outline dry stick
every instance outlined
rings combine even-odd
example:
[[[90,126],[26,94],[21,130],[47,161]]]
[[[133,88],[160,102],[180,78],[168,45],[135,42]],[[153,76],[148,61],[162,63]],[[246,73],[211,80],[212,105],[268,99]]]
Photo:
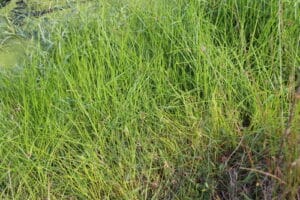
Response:
[[[235,154],[242,144],[244,139],[244,137],[242,137],[239,143],[232,153],[231,153],[227,159],[226,158],[225,165],[227,165],[233,155]]]
[[[292,86],[293,88],[291,92],[291,103],[289,111],[288,121],[287,121],[285,130],[284,131],[281,139],[280,148],[278,153],[276,157],[277,157],[277,160],[275,161],[277,165],[278,166],[282,167],[283,163],[283,148],[285,144],[286,140],[287,140],[291,133],[292,123],[294,118],[297,101],[298,99],[299,101],[300,91],[300,85],[295,92],[294,88],[295,80],[295,79],[294,77]],[[286,182],[285,182],[280,179],[280,180],[282,183],[286,184]],[[279,179],[275,178],[275,175],[274,177],[272,177],[278,180],[279,180]]]
[[[278,0],[278,32],[279,46],[278,50],[280,70],[280,91],[281,95],[283,94],[283,90],[282,71],[282,34],[283,24],[282,20],[283,10],[282,0]],[[284,140],[286,134],[290,128],[290,124],[289,122],[291,118],[289,114],[289,119],[287,124],[287,128],[285,130],[284,128],[283,135],[281,141],[280,150],[278,154],[278,159],[280,155],[281,157],[283,144],[285,140],[285,138]],[[281,102],[281,112],[283,113],[283,105]],[[282,122],[284,119],[283,114],[281,116],[282,120],[281,118]]]
[[[250,168],[240,167],[240,169],[248,170],[249,171],[256,172],[262,174],[266,176],[268,176],[277,180],[281,183],[284,184],[285,184],[287,183],[278,177],[270,173],[266,172],[256,169]]]
[[[295,92],[294,87],[296,82],[295,77],[295,72],[294,69],[291,75],[293,76],[292,81],[291,79],[293,90],[292,88],[291,95],[291,100],[289,112],[288,121],[287,121],[285,129],[283,131],[282,137],[281,139],[279,153],[278,151],[277,158],[280,166],[281,163],[282,165],[283,153],[283,149],[285,142],[289,136],[291,132],[292,122],[293,122],[296,104],[298,97],[300,94],[300,85],[296,91]],[[283,22],[283,5],[282,0],[279,0],[278,3],[278,22],[279,20],[278,27],[279,38],[280,48],[278,49],[279,53],[280,62],[281,76],[281,95],[283,90],[282,85],[282,31],[284,27]]]
[[[278,153],[277,157],[279,160],[280,161],[283,159],[281,158],[283,154],[283,149],[285,142],[289,136],[291,132],[292,123],[294,119],[295,112],[297,101],[298,100],[300,99],[300,86],[299,85],[295,92],[293,88],[291,95],[292,101],[291,99],[291,104],[289,112],[289,115],[285,130],[284,129],[283,135],[281,139],[280,147],[280,151]],[[294,83],[296,82],[295,79],[293,81]],[[294,88],[294,84],[293,85]]]
[[[252,154],[250,149],[248,145],[243,144],[242,146],[246,152],[247,154],[248,159],[252,167],[254,166],[254,163]]]
[[[243,149],[247,154],[248,159],[250,163],[251,167],[254,167],[254,162],[252,158],[252,154],[250,148],[249,150],[249,146],[244,143],[244,136],[242,136],[242,138],[237,148],[239,148],[241,146]],[[240,135],[242,135],[242,133],[239,127],[237,127],[237,129]],[[233,155],[230,155],[229,160],[230,158],[230,157]],[[234,152],[235,154],[236,149]],[[226,162],[228,162],[227,160]]]
[[[285,140],[287,139],[291,132],[291,128],[294,117],[295,110],[296,104],[295,92],[293,92],[292,95],[292,100],[289,112],[289,115],[285,130],[284,131],[283,136],[281,140],[279,156],[281,156],[283,152],[284,151],[282,151]]]

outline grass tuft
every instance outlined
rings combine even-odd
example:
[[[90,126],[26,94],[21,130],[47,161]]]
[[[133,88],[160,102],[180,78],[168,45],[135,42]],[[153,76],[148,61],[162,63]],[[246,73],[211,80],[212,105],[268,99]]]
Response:
[[[296,76],[299,65],[299,20],[297,16],[297,5],[291,1],[251,1],[224,0],[201,1],[193,0],[147,1],[137,0],[111,1],[98,1],[82,10],[73,9],[71,16],[60,19],[50,13],[48,21],[38,20],[33,24],[24,24],[35,30],[35,36],[29,38],[39,46],[27,53],[28,59],[16,67],[0,68],[0,197],[4,199],[274,199],[299,199],[299,122],[300,107],[299,100],[295,99],[295,87],[299,86]]]

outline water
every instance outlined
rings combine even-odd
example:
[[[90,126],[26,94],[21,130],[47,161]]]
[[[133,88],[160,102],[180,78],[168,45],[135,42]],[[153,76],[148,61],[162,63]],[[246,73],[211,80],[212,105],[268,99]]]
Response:
[[[28,50],[30,46],[30,41],[27,41],[23,39],[12,39],[7,43],[9,44],[1,45],[0,48],[0,67],[8,68],[20,65],[23,63],[25,56],[26,58],[26,53]]]
[[[45,9],[36,10],[32,10],[31,7],[35,1],[30,1],[14,0],[4,6],[5,7],[0,8],[0,68],[10,68],[16,66],[22,65],[25,59],[28,52],[34,48],[34,41],[37,41],[37,34],[38,30],[36,30],[38,26],[41,21],[38,16],[34,16],[33,14],[40,13],[47,13]],[[46,41],[41,41],[44,43]]]
[[[17,34],[16,27],[13,26],[10,21],[9,18],[10,11],[13,5],[11,4],[7,4],[7,6],[0,9],[0,67],[2,68],[6,68],[13,67],[17,65],[21,64],[24,59],[26,51],[30,42],[21,37]]]
[[[45,0],[41,1],[35,0],[11,0],[8,4],[0,9],[0,68],[9,68],[22,65],[27,56],[38,43],[46,50],[52,47],[53,44],[50,38],[49,32],[46,30],[51,29],[51,24],[55,24],[56,21],[64,20],[67,18],[71,18],[79,12],[79,10],[93,8],[92,4],[86,2],[78,3],[80,1],[66,0],[55,1],[55,3],[51,0]]]

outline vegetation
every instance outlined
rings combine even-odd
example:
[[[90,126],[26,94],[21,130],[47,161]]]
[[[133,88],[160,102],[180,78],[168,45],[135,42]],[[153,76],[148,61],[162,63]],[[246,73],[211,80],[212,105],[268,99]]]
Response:
[[[7,18],[7,35],[35,44],[36,48],[22,53],[26,55],[15,67],[0,67],[0,199],[294,199],[299,198],[300,168],[299,152],[300,110],[297,76],[300,64],[299,47],[300,20],[299,15],[299,2],[284,0],[257,1],[249,0],[213,0],[209,1],[189,0],[121,0],[89,1],[89,6],[78,5],[48,14],[42,20],[26,14],[23,25],[12,23],[12,19]]]

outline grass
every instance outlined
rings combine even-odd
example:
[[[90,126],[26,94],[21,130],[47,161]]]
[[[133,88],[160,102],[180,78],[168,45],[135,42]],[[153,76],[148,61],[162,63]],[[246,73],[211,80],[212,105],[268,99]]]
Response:
[[[299,167],[297,163],[299,157],[300,105],[294,97],[299,67],[299,4],[292,1],[215,0],[211,1],[183,0],[155,1],[130,0],[118,1],[98,1],[87,11],[77,12],[70,18],[60,19],[53,17],[50,25],[41,26],[37,40],[39,45],[28,54],[24,63],[12,68],[0,70],[0,182],[1,199],[294,199],[299,198]],[[42,41],[46,38],[52,45],[47,47]]]

